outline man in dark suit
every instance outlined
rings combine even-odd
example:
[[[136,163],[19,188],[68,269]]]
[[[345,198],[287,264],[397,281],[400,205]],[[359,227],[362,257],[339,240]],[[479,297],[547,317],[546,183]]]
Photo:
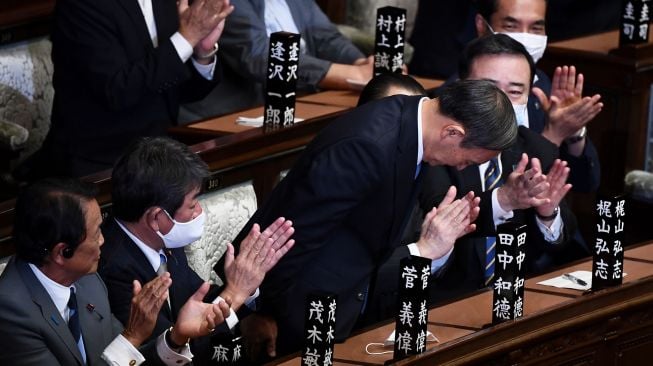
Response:
[[[552,80],[543,72],[538,69],[533,86],[527,102],[519,102],[527,105],[527,114],[522,117],[523,124],[537,132],[559,147],[561,158],[568,162],[571,169],[570,181],[574,187],[574,191],[585,192],[592,192],[598,189],[600,182],[600,164],[597,151],[587,135],[587,125],[601,110],[603,106],[598,95],[582,97],[584,79],[581,73],[577,75],[574,65],[557,67]],[[546,14],[547,0],[476,0],[478,12],[475,19],[476,31],[480,37],[497,32],[507,34],[522,43],[530,53],[535,63],[541,58],[545,50],[547,41],[546,32]]]
[[[167,128],[176,122],[180,101],[201,99],[215,84],[217,41],[222,31],[225,17],[233,10],[228,0],[195,1],[189,6],[187,1],[118,0],[113,1],[77,0],[64,0],[56,2],[52,42],[52,56],[54,68],[53,85],[55,90],[50,129],[41,151],[25,166],[26,174],[36,176],[58,175],[81,176],[105,169],[109,169],[125,148],[138,137],[164,135]]]
[[[182,306],[204,282],[188,265],[184,247],[199,239],[202,234],[205,215],[198,201],[201,186],[208,173],[207,165],[186,146],[168,138],[143,138],[128,149],[124,156],[118,160],[112,174],[112,189],[113,217],[107,219],[102,229],[106,242],[102,249],[99,272],[107,286],[112,309],[119,320],[126,321],[131,310],[131,283],[135,280],[146,282],[157,278],[162,268],[166,267],[173,281],[169,291],[169,303],[165,304],[158,315],[153,337],[163,333],[175,322]],[[252,228],[242,244],[242,250],[235,259],[230,244],[227,253],[225,286],[221,289],[214,286],[205,299],[210,302],[226,300],[234,311],[238,310],[257,289],[266,272],[292,247],[293,241],[288,239],[293,233],[292,222],[281,219],[273,222],[267,230],[260,232],[258,225]],[[190,346],[199,364],[208,363],[213,353],[207,336],[193,341]],[[226,318],[227,331],[234,327],[238,319],[234,312]]]
[[[71,180],[47,180],[35,184],[23,190],[17,199],[13,234],[16,246],[16,255],[10,261],[0,279],[0,351],[0,363],[8,365],[95,365],[106,364],[137,365],[146,360],[152,364],[159,364],[163,361],[184,364],[192,360],[187,347],[182,347],[175,353],[170,345],[187,343],[187,339],[207,334],[210,330],[223,321],[228,306],[203,304],[201,300],[208,288],[208,284],[203,285],[183,307],[176,322],[169,332],[144,346],[137,350],[149,336],[154,326],[156,315],[166,299],[166,291],[171,283],[168,273],[142,287],[138,281],[133,282],[133,306],[125,329],[112,315],[104,284],[96,273],[103,237],[100,231],[101,215],[93,187]]]
[[[463,166],[486,161],[514,142],[517,130],[511,105],[503,93],[491,83],[484,81],[460,81],[447,87],[438,99],[398,96],[367,104],[334,121],[313,140],[288,174],[279,184],[234,241],[237,246],[255,221],[265,225],[279,215],[292,219],[296,230],[296,246],[267,276],[261,287],[261,312],[271,315],[279,325],[278,347],[281,353],[297,350],[302,345],[305,295],[316,292],[331,293],[338,295],[335,337],[340,341],[347,337],[364,308],[365,292],[375,267],[382,263],[398,244],[409,211],[415,201],[422,164]],[[438,207],[437,214],[427,225],[450,223],[432,230],[427,239],[438,251],[454,244],[455,238],[471,230],[478,202],[470,196]]]

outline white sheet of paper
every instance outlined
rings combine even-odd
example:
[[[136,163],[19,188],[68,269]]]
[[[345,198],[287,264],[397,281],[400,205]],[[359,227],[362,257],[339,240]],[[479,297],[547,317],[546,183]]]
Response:
[[[592,275],[592,271],[575,271],[568,273],[586,282],[588,286],[582,286],[575,283],[560,276],[549,279],[544,281],[538,282],[538,284],[560,288],[566,288],[579,290],[584,291],[591,289]]]
[[[248,117],[240,116],[236,118],[236,123],[240,125],[254,127],[261,127],[263,124],[264,118],[263,116],[255,117]],[[304,121],[304,120],[305,119],[296,117],[295,116],[294,121],[296,123]]]

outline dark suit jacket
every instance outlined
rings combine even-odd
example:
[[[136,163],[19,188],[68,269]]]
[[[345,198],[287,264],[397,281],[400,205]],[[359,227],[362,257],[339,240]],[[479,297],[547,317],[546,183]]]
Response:
[[[4,365],[82,365],[82,357],[66,323],[59,313],[46,290],[38,280],[26,262],[12,257],[0,278],[0,345],[0,363]],[[101,358],[102,351],[122,332],[122,324],[111,314],[106,287],[97,274],[90,274],[81,278],[75,283],[77,300],[79,305],[79,318],[85,346],[88,366],[106,364]],[[152,342],[140,350],[148,360],[154,363],[161,362],[156,355],[154,343]],[[94,304],[94,311],[87,311],[85,304]]]
[[[116,317],[122,322],[126,322],[128,318],[133,294],[133,280],[138,280],[143,285],[157,277],[156,273],[143,253],[118,225],[112,217],[104,221],[102,229],[105,242],[101,249],[101,258],[98,270],[106,284],[112,309]],[[151,339],[155,338],[173,325],[181,308],[190,297],[201,285],[203,281],[189,266],[183,248],[168,250],[168,271],[171,276],[172,284],[169,290],[170,308],[165,303],[159,314]],[[194,355],[194,362],[201,365],[203,360],[210,360],[208,336],[191,341],[191,349]],[[213,286],[206,298],[216,298],[219,288]]]
[[[267,275],[261,287],[261,310],[272,314],[279,324],[278,345],[281,353],[297,349],[302,344],[305,298],[308,293],[332,293],[338,295],[336,338],[341,340],[348,336],[361,311],[370,276],[398,244],[406,216],[414,201],[416,181],[415,177],[417,157],[417,108],[420,97],[395,96],[367,104],[352,111],[333,122],[313,140],[288,174],[277,186],[267,201],[257,211],[233,243],[238,245],[255,222],[265,228],[279,216],[292,219],[295,229],[295,246]],[[220,262],[214,269],[221,270]]]
[[[51,37],[53,45],[52,56],[54,67],[53,85],[55,90],[50,131],[43,148],[42,158],[53,173],[81,176],[111,166],[127,145],[139,137],[164,135],[167,127],[175,123],[181,98],[196,100],[204,96],[214,84],[200,76],[190,62],[182,63],[169,37],[177,31],[179,24],[175,0],[158,0],[152,2],[158,37],[158,47],[154,48],[141,10],[136,0],[97,1],[93,0],[60,0],[56,2],[54,26]]]
[[[419,236],[419,227],[426,212],[440,203],[450,185],[457,185],[459,197],[473,190],[481,199],[481,211],[476,221],[477,231],[458,240],[449,259],[442,269],[432,276],[429,285],[431,303],[452,298],[483,287],[484,283],[485,248],[485,236],[496,235],[491,204],[491,191],[481,192],[481,182],[478,166],[474,165],[460,171],[447,167],[427,167],[424,172],[424,177],[419,196],[420,214],[414,215],[410,227],[417,228],[412,235],[407,236],[407,243],[416,241]],[[551,261],[550,255],[555,255],[571,245],[573,235],[577,228],[576,219],[564,202],[561,206],[561,213],[564,224],[560,243],[554,244],[547,243],[537,226],[533,209],[523,210],[515,210],[512,221],[528,224],[526,263],[526,271],[530,274],[546,270]],[[380,267],[373,288],[373,293],[366,316],[366,323],[372,323],[395,315],[400,260],[411,254],[405,245],[396,249],[391,258]],[[512,167],[517,164],[523,151],[531,157],[537,157],[541,160],[544,171],[548,170],[557,156],[557,147],[536,133],[524,127],[520,127],[517,143],[500,155],[503,168],[502,175],[504,181],[512,171]]]

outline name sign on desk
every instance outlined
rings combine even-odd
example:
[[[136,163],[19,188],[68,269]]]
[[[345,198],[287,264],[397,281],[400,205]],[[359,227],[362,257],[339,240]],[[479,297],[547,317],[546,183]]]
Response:
[[[333,364],[333,355],[337,300],[336,295],[322,295],[312,294],[307,297],[305,312],[304,345],[302,352],[301,366],[308,366],[321,365],[328,366]]]
[[[650,10],[651,0],[623,0],[623,5],[620,26],[620,38],[619,42],[620,46],[631,44],[648,43],[649,26],[650,16],[649,12]]]
[[[374,53],[374,74],[377,75],[383,73],[402,73],[404,51],[406,16],[406,9],[388,6],[377,9],[375,42]]]
[[[426,348],[428,313],[427,301],[428,297],[428,284],[431,271],[430,267],[431,261],[425,257],[411,256],[401,260],[398,291],[398,312],[396,319],[394,354],[393,360],[398,360],[408,356],[424,352]]]
[[[623,196],[606,198],[601,196],[597,201],[596,208],[597,219],[596,228],[596,236],[593,246],[592,291],[598,290],[609,287],[620,285],[623,279],[624,246],[623,241],[624,237],[625,215],[626,217],[625,204],[626,200]]]
[[[268,68],[266,84],[266,92],[264,115],[264,125],[268,127],[288,126],[294,123],[296,87],[298,64],[300,53],[300,34],[285,32],[275,32],[270,35],[270,41],[268,61]]]
[[[493,291],[493,303],[492,307],[493,317],[493,324],[497,324],[507,320],[517,319],[523,315],[524,302],[524,294],[526,243],[526,225],[510,222],[497,226],[497,240],[495,250],[495,255]]]
[[[211,337],[212,354],[211,354],[210,365],[245,365],[242,337],[232,337],[230,333],[226,334],[221,333],[217,333]]]

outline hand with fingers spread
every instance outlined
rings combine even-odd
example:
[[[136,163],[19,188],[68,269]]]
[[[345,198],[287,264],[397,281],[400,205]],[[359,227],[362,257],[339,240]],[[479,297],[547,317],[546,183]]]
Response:
[[[601,111],[604,104],[600,102],[601,96],[597,94],[591,97],[582,97],[584,77],[581,73],[576,76],[576,68],[572,66],[556,67],[552,83],[552,89],[550,99],[540,88],[533,88],[533,93],[539,100],[548,117],[548,122],[542,134],[552,142],[559,146],[565,139],[576,134]]]
[[[291,221],[280,217],[262,232],[258,224],[254,224],[247,236],[241,243],[238,256],[234,257],[234,245],[228,244],[225,262],[225,273],[227,285],[221,296],[231,304],[232,308],[237,309],[243,304],[247,297],[251,295],[262,282],[266,273],[293,247],[295,241],[290,238],[294,232]]]
[[[567,166],[567,162],[557,159],[554,163],[546,177],[550,188],[538,196],[538,198],[547,199],[547,203],[540,205],[536,207],[537,212],[540,216],[547,217],[552,215],[572,186],[571,184],[566,183],[570,170]]]
[[[497,189],[497,199],[502,209],[506,211],[511,211],[517,209],[524,209],[532,207],[536,207],[549,202],[547,198],[540,198],[540,195],[549,190],[549,184],[546,177],[542,172],[539,159],[535,158],[531,159],[531,168],[527,170],[528,158],[527,154],[523,154],[516,168],[508,177],[503,185]]]
[[[204,282],[200,287],[185,303],[178,313],[177,320],[170,333],[171,340],[176,344],[181,345],[186,343],[191,339],[207,335],[213,331],[217,325],[221,324],[226,319],[230,313],[229,305],[223,301],[216,304],[210,303],[204,303],[203,299],[206,295],[210,287],[208,282]]]
[[[137,280],[133,281],[133,295],[129,318],[122,334],[131,344],[137,347],[145,341],[151,334],[154,328],[160,310],[167,297],[169,288],[172,282],[170,275],[167,271],[164,275],[157,277],[143,286]]]
[[[420,238],[416,244],[420,252],[421,256],[432,259],[440,258],[449,252],[458,238],[475,230],[475,224],[471,223],[478,217],[479,210],[480,197],[474,197],[474,193],[470,192],[464,197],[460,199],[454,200],[456,195],[456,188],[453,186],[449,188],[443,200],[437,208],[435,207],[428,213],[423,221]]]
[[[229,0],[195,0],[190,6],[187,0],[178,0],[179,24],[179,32],[194,48],[198,45],[201,49],[195,50],[204,54],[209,52],[220,37],[224,24],[224,19],[233,11],[234,7],[230,4]]]

